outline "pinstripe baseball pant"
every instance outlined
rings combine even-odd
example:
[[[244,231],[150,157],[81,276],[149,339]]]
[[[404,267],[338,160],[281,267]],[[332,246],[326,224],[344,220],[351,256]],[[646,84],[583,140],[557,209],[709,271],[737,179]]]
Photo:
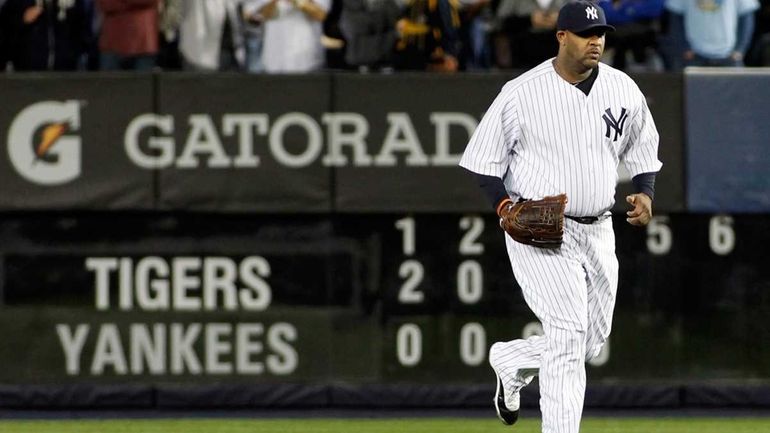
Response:
[[[543,325],[544,335],[493,344],[490,353],[490,363],[501,378],[507,391],[517,391],[530,382],[535,374],[539,374],[543,433],[578,433],[583,406],[586,380],[585,362],[598,355],[610,332],[618,279],[618,263],[615,254],[615,243],[611,217],[595,224],[581,224],[565,218],[563,247],[553,250],[536,248],[515,242],[506,234],[506,244],[513,271],[527,303]]]

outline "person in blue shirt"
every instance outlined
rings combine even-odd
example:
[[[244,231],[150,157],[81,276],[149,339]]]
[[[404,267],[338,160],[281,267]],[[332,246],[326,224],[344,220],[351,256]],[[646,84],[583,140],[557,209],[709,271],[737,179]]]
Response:
[[[666,0],[666,7],[671,14],[670,29],[672,36],[681,42],[683,50],[683,57],[686,66],[743,66],[743,60],[752,38],[754,27],[754,13],[759,7],[758,0]]]

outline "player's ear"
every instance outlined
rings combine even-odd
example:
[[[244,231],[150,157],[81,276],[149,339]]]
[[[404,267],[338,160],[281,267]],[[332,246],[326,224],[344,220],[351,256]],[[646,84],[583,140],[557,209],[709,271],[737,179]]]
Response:
[[[556,38],[560,45],[564,44],[564,42],[566,38],[566,31],[562,30],[560,30],[556,32]]]

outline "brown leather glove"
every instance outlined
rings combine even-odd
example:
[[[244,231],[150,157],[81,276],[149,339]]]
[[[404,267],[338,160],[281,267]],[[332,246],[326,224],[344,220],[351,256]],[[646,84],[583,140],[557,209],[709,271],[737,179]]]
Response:
[[[566,193],[555,196],[548,196],[540,200],[530,200],[514,203],[509,199],[504,200],[498,207],[498,214],[500,218],[500,226],[514,240],[521,243],[542,248],[560,248],[563,237],[564,213],[567,201]]]

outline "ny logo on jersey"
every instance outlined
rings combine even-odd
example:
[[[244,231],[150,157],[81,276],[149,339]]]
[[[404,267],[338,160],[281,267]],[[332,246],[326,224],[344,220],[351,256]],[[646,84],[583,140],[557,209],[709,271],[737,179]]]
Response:
[[[614,132],[614,136],[611,141],[617,141],[620,135],[622,135],[625,122],[628,116],[626,108],[621,107],[620,117],[617,120],[612,113],[610,108],[606,109],[605,113],[602,117],[605,122],[607,126],[605,136],[609,139],[613,130]]]
[[[598,19],[598,12],[596,8],[592,6],[588,6],[585,10],[587,15],[586,14],[587,19],[595,20]]]

